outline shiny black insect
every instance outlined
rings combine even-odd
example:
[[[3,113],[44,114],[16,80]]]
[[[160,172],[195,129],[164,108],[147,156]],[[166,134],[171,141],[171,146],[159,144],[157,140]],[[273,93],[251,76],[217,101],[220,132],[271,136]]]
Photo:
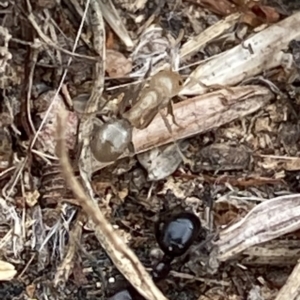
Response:
[[[189,248],[195,239],[199,232],[200,228],[200,223],[199,219],[195,214],[188,212],[183,212],[179,214],[171,217],[164,223],[156,223],[155,233],[158,244],[165,254],[171,257],[177,257],[183,255]]]
[[[151,273],[154,282],[158,282],[167,277],[171,269],[171,263],[175,258],[184,254],[189,248],[199,233],[201,226],[200,220],[195,214],[188,212],[182,212],[171,217],[164,222],[157,222],[155,228],[155,235],[160,248],[164,251],[164,256],[160,262],[154,267]],[[116,294],[109,298],[109,300],[143,300],[144,298],[140,295],[137,292],[131,285],[129,287],[118,292]]]

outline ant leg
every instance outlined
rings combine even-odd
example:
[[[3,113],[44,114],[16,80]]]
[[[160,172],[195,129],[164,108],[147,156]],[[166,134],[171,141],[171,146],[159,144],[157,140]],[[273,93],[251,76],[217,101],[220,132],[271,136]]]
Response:
[[[178,127],[182,129],[183,127],[177,123],[174,113],[173,105],[172,101],[170,101],[167,106],[167,115],[169,115],[169,113],[172,117],[172,122]]]
[[[173,136],[171,127],[165,115],[160,111],[160,114],[171,136],[173,142],[176,147],[178,153],[183,161],[185,165],[189,165],[191,166],[193,165],[193,161],[187,158],[182,152],[178,145],[177,140],[176,142]]]

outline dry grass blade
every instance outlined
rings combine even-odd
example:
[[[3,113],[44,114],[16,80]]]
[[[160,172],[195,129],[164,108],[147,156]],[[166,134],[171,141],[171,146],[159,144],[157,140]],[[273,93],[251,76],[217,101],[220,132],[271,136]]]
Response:
[[[240,261],[242,265],[259,266],[267,265],[270,266],[294,266],[297,262],[300,256],[300,239],[295,240],[279,239],[281,240],[276,239],[262,244],[251,247],[243,251],[243,257],[241,261]]]
[[[91,18],[90,22],[92,27],[93,35],[93,43],[94,49],[99,56],[99,61],[95,65],[95,72],[92,92],[87,104],[87,108],[86,113],[93,113],[97,111],[98,107],[98,103],[101,99],[102,94],[104,87],[105,70],[106,54],[105,39],[106,41],[105,32],[105,27],[101,11],[101,8],[97,0],[91,0],[90,4]],[[102,105],[105,103],[101,103]]]
[[[238,21],[240,17],[240,13],[237,13],[230,15],[223,20],[223,19],[208,28],[202,32],[197,36],[189,40],[184,44],[182,46],[180,50],[180,58],[183,59],[191,55],[206,45],[207,43],[212,41],[220,36],[229,29]]]
[[[254,207],[243,219],[220,232],[219,240],[216,242],[218,249],[218,258],[222,261],[224,261],[252,246],[277,238],[283,235],[294,231],[300,228],[300,194],[295,194],[276,198],[269,200],[267,200]]]
[[[298,264],[295,267],[292,273],[288,279],[286,283],[281,289],[278,294],[275,300],[295,300],[299,299],[300,295],[300,263],[298,260]]]
[[[246,79],[250,78],[268,70],[280,66],[283,62],[284,55],[283,50],[286,49],[290,41],[299,37],[300,33],[298,29],[300,25],[300,11],[276,24],[273,25],[249,38],[241,44],[223,53],[211,58],[207,61],[202,63],[196,70],[192,72],[186,81],[180,94],[187,95],[203,94],[208,90],[207,86],[220,85],[226,86],[229,85],[235,85]]]
[[[90,96],[86,105],[85,112],[81,120],[78,136],[79,143],[82,147],[79,159],[79,166],[80,174],[83,180],[86,190],[93,199],[93,191],[90,182],[92,166],[91,157],[91,153],[89,145],[90,141],[90,137],[93,129],[93,119],[98,109],[104,86],[105,62],[106,57],[105,38],[105,29],[101,11],[99,4],[97,0],[91,0],[90,4],[91,16],[91,25],[93,33],[93,45],[96,52],[99,55],[100,59],[95,66],[93,86]]]
[[[128,49],[132,49],[134,44],[120,17],[112,1],[108,0],[109,1],[103,0],[98,0],[103,16],[107,22],[109,24],[116,34],[125,45]]]
[[[73,51],[72,52],[60,47],[61,46],[56,45],[47,35],[45,35],[37,23],[35,18],[33,14],[31,13],[28,14],[28,19],[31,24],[36,31],[42,41],[49,46],[66,54],[70,55],[70,57],[75,57],[82,58],[94,61],[96,59],[94,58],[89,56],[78,54]]]
[[[80,242],[82,233],[82,216],[80,213],[77,219],[76,223],[69,234],[70,236],[67,251],[63,261],[62,262],[58,268],[54,279],[54,285],[57,286],[60,282],[65,283],[68,279],[73,269],[74,263],[74,259],[76,255],[77,245]]]
[[[124,276],[137,290],[144,298],[151,300],[161,300],[166,299],[153,282],[150,276],[145,269],[136,256],[127,246],[114,230],[111,224],[107,221],[97,205],[91,198],[86,195],[83,188],[73,174],[73,171],[68,158],[64,137],[65,121],[65,110],[58,117],[58,121],[57,132],[58,136],[57,143],[57,154],[60,160],[63,174],[67,183],[70,187],[86,214],[91,218],[95,225],[96,236],[101,244],[116,266]]]

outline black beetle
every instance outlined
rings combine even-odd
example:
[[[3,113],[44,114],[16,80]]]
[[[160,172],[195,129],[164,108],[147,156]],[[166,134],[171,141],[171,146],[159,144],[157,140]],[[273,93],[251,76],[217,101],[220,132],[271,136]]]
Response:
[[[130,289],[122,290],[118,292],[114,295],[107,300],[132,300],[136,299],[132,294],[133,291],[129,288]],[[142,297],[141,299],[143,299]]]
[[[160,222],[156,223],[155,230],[156,239],[160,247],[166,255],[174,258],[183,255],[189,248],[197,236],[200,230],[201,224],[199,218],[194,214],[190,212],[183,212],[176,215],[171,216],[165,223]]]
[[[165,254],[161,261],[154,267],[151,273],[153,280],[157,282],[165,278],[169,273],[171,269],[171,263],[175,257],[181,256],[188,250],[200,231],[201,225],[199,218],[194,214],[190,212],[182,212],[172,216],[163,222],[160,221],[155,224],[155,234],[158,244]],[[107,300],[142,300],[144,299],[131,285],[127,288],[118,292]]]

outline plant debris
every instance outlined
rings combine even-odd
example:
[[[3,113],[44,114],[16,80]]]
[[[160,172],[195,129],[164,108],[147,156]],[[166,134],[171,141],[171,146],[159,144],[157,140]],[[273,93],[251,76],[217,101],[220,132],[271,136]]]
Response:
[[[45,300],[64,299],[106,299],[129,286],[146,299],[230,299],[291,300],[299,298],[299,228],[300,128],[299,124],[300,42],[300,1],[189,0],[185,1],[116,0],[8,1],[0,3],[0,88],[1,92],[0,113],[0,298],[6,300],[29,299]],[[201,230],[186,253],[165,267],[172,270],[165,279],[155,284],[151,275],[163,256],[157,242],[153,223],[189,210],[201,224]]]

